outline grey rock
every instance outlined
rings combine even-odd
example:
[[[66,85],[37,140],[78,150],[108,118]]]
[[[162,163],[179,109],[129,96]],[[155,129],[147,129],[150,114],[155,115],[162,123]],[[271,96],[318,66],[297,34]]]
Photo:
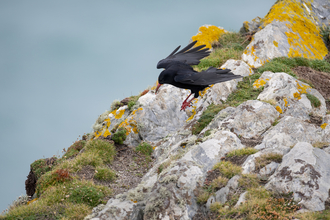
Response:
[[[229,193],[229,189],[228,187],[224,187],[222,188],[215,193],[215,197],[217,202],[219,202],[223,204],[227,201],[227,197]]]
[[[211,205],[216,202],[216,198],[212,195],[212,197],[211,195],[207,201],[206,206],[206,207],[209,211]]]
[[[248,33],[254,33],[258,31],[260,26],[261,26],[262,22],[262,18],[261,18],[257,16],[256,18],[252,19],[252,21],[248,22],[247,21],[243,23],[243,27],[241,28],[239,32],[243,34]]]
[[[235,134],[240,135],[246,138],[251,138],[260,135],[268,129],[279,115],[278,111],[271,105],[257,100],[250,100],[243,103],[236,108],[235,112],[221,122],[219,127],[222,129],[230,130],[234,132]]]
[[[260,174],[262,176],[272,175],[275,171],[276,169],[279,165],[279,164],[273,161],[274,162],[272,162],[264,167],[265,168],[260,169],[259,175]]]
[[[235,206],[236,208],[246,201],[246,198],[245,197],[247,193],[247,191],[245,191],[245,192],[241,194]]]
[[[231,178],[228,182],[226,186],[227,187],[231,190],[235,190],[237,189],[239,184],[238,181],[240,178],[240,176],[239,175],[235,175],[235,176]]]
[[[310,144],[305,142],[298,142],[290,152],[283,157],[283,161],[269,181],[265,188],[278,192],[293,192],[293,196],[294,200],[299,202],[305,208],[311,211],[317,211],[324,210],[325,206],[325,201],[329,198],[330,180],[330,170],[329,166],[330,156],[329,154],[325,154],[323,150],[314,147]]]

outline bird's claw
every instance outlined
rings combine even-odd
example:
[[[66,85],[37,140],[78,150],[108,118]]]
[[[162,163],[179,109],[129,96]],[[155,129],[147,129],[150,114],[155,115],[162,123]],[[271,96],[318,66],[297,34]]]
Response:
[[[181,108],[180,112],[181,111],[186,109],[186,108],[191,106],[190,102],[183,102]]]

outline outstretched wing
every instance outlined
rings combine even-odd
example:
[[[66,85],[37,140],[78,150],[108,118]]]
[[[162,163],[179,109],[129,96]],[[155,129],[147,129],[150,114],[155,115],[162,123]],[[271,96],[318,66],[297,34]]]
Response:
[[[208,48],[204,48],[205,46],[206,45],[201,45],[194,48],[193,48],[197,41],[194,41],[178,52],[177,51],[179,50],[180,46],[177,47],[169,56],[164,59],[159,61],[157,65],[157,68],[166,68],[167,65],[173,62],[181,62],[190,65],[197,65],[199,64],[201,59],[205,57],[209,56],[210,52]]]
[[[174,78],[175,81],[178,82],[185,84],[194,85],[200,85],[204,86],[214,84],[216,83],[228,81],[233,79],[242,78],[242,76],[233,74],[230,69],[219,69],[212,67],[211,67],[205,71],[199,72],[192,72],[194,71],[188,72],[187,70],[182,73],[178,73]]]

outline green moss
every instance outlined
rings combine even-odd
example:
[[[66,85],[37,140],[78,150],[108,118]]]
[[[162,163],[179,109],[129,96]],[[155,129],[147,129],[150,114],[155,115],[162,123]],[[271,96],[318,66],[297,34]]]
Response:
[[[216,105],[212,103],[207,108],[202,114],[195,125],[193,125],[192,130],[192,134],[196,135],[200,133],[212,120],[216,114],[218,114],[219,111],[225,108],[225,106],[223,105]]]
[[[312,106],[316,108],[320,106],[321,104],[320,100],[315,96],[311,94],[307,93],[306,92],[306,96],[310,101]]]
[[[244,148],[231,151],[226,155],[226,157],[241,156],[254,154],[255,153],[259,151],[251,147],[246,147],[248,148]]]
[[[113,133],[112,140],[116,142],[115,143],[119,144],[123,144],[123,141],[127,140],[126,139],[126,134],[127,130],[123,127],[119,127],[121,128],[117,129],[116,133],[114,135]]]
[[[257,99],[258,95],[262,92],[264,87],[257,88],[253,88],[253,83],[262,75],[260,74],[254,74],[250,76],[248,76],[243,78],[243,81],[238,82],[237,89],[237,90],[231,93],[228,97],[225,103],[226,105],[235,107],[248,100],[253,100]]]
[[[229,179],[236,175],[240,174],[242,170],[243,169],[239,166],[235,165],[228,161],[222,161],[214,165],[213,169],[218,169],[223,176]]]

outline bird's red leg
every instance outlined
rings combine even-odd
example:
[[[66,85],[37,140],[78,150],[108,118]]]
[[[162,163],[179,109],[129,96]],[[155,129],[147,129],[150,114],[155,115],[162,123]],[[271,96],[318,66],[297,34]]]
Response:
[[[185,110],[185,108],[191,106],[190,104],[191,102],[194,98],[194,97],[189,101],[187,103],[188,98],[192,95],[192,93],[183,101],[182,106],[180,111],[183,110]]]

